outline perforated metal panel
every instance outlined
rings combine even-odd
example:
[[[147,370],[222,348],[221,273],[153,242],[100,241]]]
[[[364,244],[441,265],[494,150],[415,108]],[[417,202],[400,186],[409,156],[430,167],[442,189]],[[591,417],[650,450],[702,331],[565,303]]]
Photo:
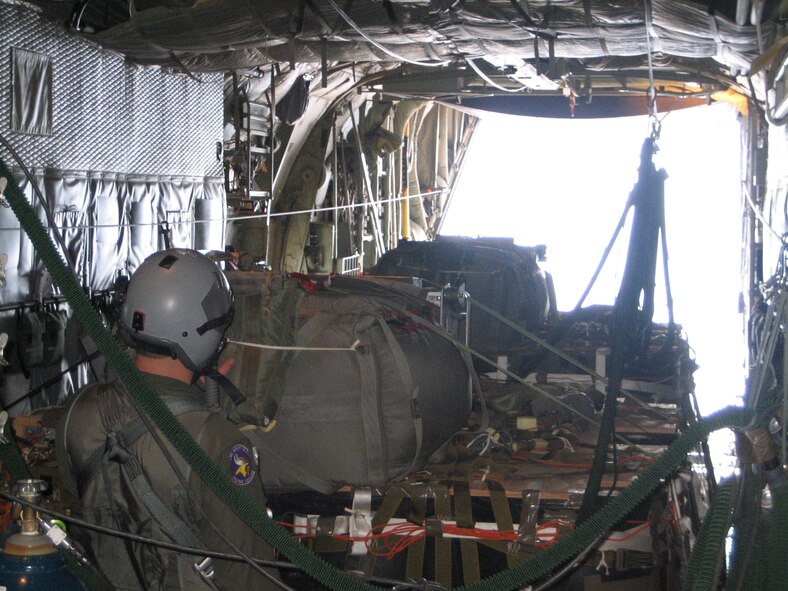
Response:
[[[216,158],[216,142],[221,140],[223,121],[222,75],[201,75],[201,83],[185,75],[167,74],[156,68],[137,67],[85,40],[70,34],[58,23],[45,23],[31,7],[0,0],[0,131],[30,170],[64,239],[77,276],[84,286],[98,291],[111,289],[118,275],[132,271],[146,255],[163,246],[165,233],[175,246],[223,249],[224,194],[221,163]],[[33,283],[43,276],[32,246],[10,209],[0,207],[0,253],[8,254],[7,286],[0,289],[0,332],[8,332],[11,345],[20,346],[15,312],[30,309]],[[51,97],[51,135],[37,135],[11,132],[12,90],[12,54],[16,49],[47,56],[52,72]],[[0,397],[4,403],[15,400],[62,369],[80,360],[80,344],[74,343],[69,352],[76,356],[45,367],[31,367],[29,379],[14,368],[0,369]],[[91,378],[82,366],[32,402],[34,407],[59,402]],[[41,204],[33,193],[32,186],[17,169],[15,174],[25,194],[45,219]],[[144,226],[133,226],[135,209],[148,211]],[[204,225],[198,237],[192,223],[197,209]],[[10,167],[16,165],[9,152],[0,145],[0,154]],[[24,413],[32,403],[28,401],[12,408],[12,414]],[[49,133],[49,125],[36,127]]]
[[[0,130],[29,167],[40,167],[153,175],[221,176],[221,163],[216,160],[216,141],[221,140],[223,120],[222,74],[200,75],[201,83],[186,75],[166,73],[156,68],[144,68],[126,64],[121,56],[104,51],[89,41],[68,33],[59,23],[47,23],[30,7],[0,2],[0,20],[3,24],[3,33],[0,37]],[[11,67],[10,52],[13,47],[51,56],[53,76],[52,86],[53,130],[51,137],[11,133]]]

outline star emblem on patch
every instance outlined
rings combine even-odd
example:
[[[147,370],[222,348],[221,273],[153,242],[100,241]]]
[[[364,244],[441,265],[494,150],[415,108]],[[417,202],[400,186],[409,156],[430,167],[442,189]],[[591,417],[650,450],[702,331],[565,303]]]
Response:
[[[253,480],[255,473],[255,469],[250,450],[245,446],[240,443],[232,447],[229,455],[231,479],[234,484],[244,486],[248,484]]]

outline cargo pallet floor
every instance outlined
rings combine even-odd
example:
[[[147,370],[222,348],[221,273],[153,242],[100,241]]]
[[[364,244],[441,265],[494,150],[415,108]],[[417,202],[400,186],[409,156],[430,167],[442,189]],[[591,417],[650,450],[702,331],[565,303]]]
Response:
[[[471,434],[459,432],[436,459],[403,482],[375,489],[344,488],[329,497],[311,493],[272,496],[271,505],[286,520],[299,516],[302,527],[294,529],[312,549],[339,566],[374,576],[434,584],[447,589],[470,584],[530,558],[573,530],[589,474],[599,430],[578,420],[570,424],[541,426],[534,416],[520,423],[538,425],[529,431],[505,428],[516,423],[493,412],[490,432],[475,443]],[[666,484],[612,530],[571,576],[549,588],[573,590],[679,590],[690,546],[714,485],[702,448],[697,450]],[[630,484],[661,453],[694,415],[681,396],[673,403],[654,403],[645,395],[641,401],[620,400],[616,431],[630,443],[617,442],[615,454],[610,453],[598,501],[600,506]],[[300,575],[287,575],[297,589],[322,589],[319,585]],[[552,390],[575,394],[575,383],[556,380]],[[363,527],[344,530],[345,523],[356,519]],[[492,381],[484,384],[488,392],[495,390]],[[500,386],[510,392],[512,385]]]

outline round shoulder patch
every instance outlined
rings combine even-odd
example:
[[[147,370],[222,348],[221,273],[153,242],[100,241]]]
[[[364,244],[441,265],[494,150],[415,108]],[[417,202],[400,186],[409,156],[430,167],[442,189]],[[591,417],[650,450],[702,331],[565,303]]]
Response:
[[[249,484],[253,480],[255,473],[254,464],[250,450],[245,446],[240,443],[232,447],[229,455],[231,479],[234,484],[242,486]]]

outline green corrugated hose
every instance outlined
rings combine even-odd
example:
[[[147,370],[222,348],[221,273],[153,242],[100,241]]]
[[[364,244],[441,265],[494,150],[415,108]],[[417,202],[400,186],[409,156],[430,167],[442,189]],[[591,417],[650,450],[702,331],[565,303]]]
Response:
[[[764,588],[773,590],[784,589],[788,582],[788,561],[785,554],[788,547],[788,482],[772,489],[772,500],[773,504],[771,518],[771,526],[767,546],[767,583]]]
[[[31,477],[30,471],[21,456],[13,433],[8,423],[4,429],[3,435],[5,438],[5,442],[0,444],[0,464],[4,470],[10,473],[12,482]]]
[[[712,503],[704,519],[696,540],[687,570],[687,574],[683,586],[684,591],[702,591],[711,590],[716,579],[720,556],[724,550],[725,540],[729,527],[732,508],[732,500],[734,496],[733,482],[727,481],[719,486]]]
[[[139,402],[160,430],[206,485],[254,531],[317,581],[335,591],[356,590],[371,591],[379,589],[335,568],[310,551],[284,529],[270,520],[262,507],[257,506],[216,467],[143,378],[121,344],[106,328],[74,276],[65,265],[34,210],[24,197],[4,161],[0,160],[0,174],[8,180],[7,199],[20,222],[75,314],[126,387]],[[521,587],[546,575],[578,554],[628,514],[662,482],[710,432],[727,427],[742,427],[750,421],[752,414],[748,411],[736,408],[729,408],[693,425],[632,484],[617,497],[583,523],[572,535],[560,540],[547,550],[524,562],[472,585],[461,587],[462,591],[499,591]]]
[[[759,591],[764,588],[766,573],[766,561],[757,559],[764,556],[766,551],[765,545],[769,527],[760,508],[762,493],[761,475],[754,472],[750,466],[744,466],[739,476],[742,489],[740,498],[737,502],[737,510],[734,516],[732,539],[731,565],[726,582],[726,588],[739,591]]]
[[[725,588],[736,591],[784,590],[788,584],[788,561],[785,556],[785,550],[788,545],[788,482],[777,485],[771,489],[772,507],[768,509],[761,507],[762,498],[761,480],[760,476],[750,471],[742,471],[746,486],[735,516],[731,572]]]

